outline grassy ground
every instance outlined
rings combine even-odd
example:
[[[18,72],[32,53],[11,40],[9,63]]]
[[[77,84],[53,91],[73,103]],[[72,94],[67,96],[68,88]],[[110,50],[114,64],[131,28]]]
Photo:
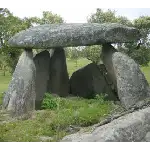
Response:
[[[3,77],[3,73],[0,69],[0,105],[2,102],[2,91],[3,93],[6,89],[7,90],[8,85],[11,79],[11,77],[10,73],[7,72],[5,77],[4,75]]]
[[[148,67],[141,67],[141,69],[144,74],[146,78],[150,85],[150,62]]]
[[[78,131],[79,128],[89,126],[99,122],[101,120],[113,112],[117,107],[112,102],[108,101],[103,101],[100,99],[87,100],[82,98],[71,98],[65,99],[61,98],[57,97],[59,98],[54,99],[57,103],[59,107],[57,109],[51,110],[43,110],[34,112],[32,119],[7,123],[0,124],[0,141],[41,141],[41,137],[50,137],[53,139],[48,139],[48,141],[58,141],[64,136],[70,133],[72,133],[72,131]],[[70,125],[76,127],[70,130]]]
[[[73,72],[84,66],[85,66],[90,63],[92,62],[86,59],[87,58],[84,58],[80,59],[76,60],[78,61],[67,59],[67,65],[69,76],[71,76]]]
[[[81,98],[75,97],[77,98],[69,97],[64,99],[62,98],[55,97],[54,99],[57,103],[59,107],[57,109],[53,110],[46,110],[36,111],[31,119],[22,121],[9,122],[11,120],[4,120],[7,118],[2,114],[4,113],[0,112],[0,141],[42,141],[40,137],[53,137],[46,140],[49,141],[57,141],[63,137],[65,135],[71,133],[70,129],[69,128],[70,125],[84,127],[97,123],[113,112],[114,112],[117,107],[117,109],[121,109],[122,108],[116,105],[115,105],[110,101],[104,101],[101,98],[89,100]],[[90,63],[91,62],[86,59],[79,59],[76,65],[76,61],[68,60],[67,59],[67,64],[69,75],[70,76],[76,70]],[[11,78],[10,74],[8,72],[5,77],[3,75],[1,70],[0,72],[0,93],[5,92],[3,91],[7,90],[8,84]],[[147,79],[150,84],[150,66],[147,67],[143,67],[141,68]],[[0,105],[2,101],[1,95],[0,96]],[[8,122],[7,123],[2,122],[4,121]]]

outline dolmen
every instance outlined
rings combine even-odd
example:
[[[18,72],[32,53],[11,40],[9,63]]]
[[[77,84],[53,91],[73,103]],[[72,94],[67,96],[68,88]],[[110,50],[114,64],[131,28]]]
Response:
[[[10,48],[11,47],[19,48],[24,50],[20,57],[7,91],[3,100],[3,107],[9,111],[10,111],[13,116],[20,116],[40,107],[45,93],[48,92],[60,95],[66,97],[69,94],[85,97],[90,97],[96,94],[107,93],[109,100],[114,100],[119,99],[124,107],[127,109],[131,108],[137,102],[149,97],[149,85],[144,75],[141,71],[138,64],[128,56],[116,50],[111,44],[120,43],[137,42],[140,38],[140,32],[135,28],[115,23],[106,23],[102,24],[94,23],[73,23],[69,24],[65,23],[63,24],[48,24],[36,26],[20,32],[13,36],[9,41]],[[92,45],[102,45],[102,58],[103,64],[99,66],[93,63],[86,66],[74,72],[70,79],[68,75],[64,47],[85,46],[89,46]],[[33,57],[33,49],[40,49],[45,50]],[[49,52],[50,49],[51,55]]]

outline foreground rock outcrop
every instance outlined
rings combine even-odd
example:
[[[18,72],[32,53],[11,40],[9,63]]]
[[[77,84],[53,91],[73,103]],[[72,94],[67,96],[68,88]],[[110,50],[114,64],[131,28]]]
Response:
[[[18,63],[12,77],[12,79],[9,85],[8,90],[5,95],[3,101],[3,108],[5,108],[9,111],[10,111],[12,116],[20,116],[25,114],[29,112],[34,110],[35,106],[35,100],[36,96],[35,91],[35,87],[36,69],[33,60],[33,55],[32,50],[30,50],[26,49],[22,54],[19,59]]]
[[[143,109],[126,115],[119,118],[105,125],[98,127],[93,131],[92,132],[82,133],[79,132],[65,137],[60,141],[65,142],[135,142],[146,141],[150,141],[150,107]]]
[[[92,63],[80,69],[73,73],[71,77],[69,83],[70,81],[70,93],[74,95],[86,98],[92,98],[97,94],[105,94],[109,95],[106,97],[110,100],[117,100],[117,98],[115,94],[112,90],[110,85],[107,83],[108,77],[107,79],[107,74],[105,74],[106,71],[104,66],[103,64],[99,65],[99,66],[94,63]]]

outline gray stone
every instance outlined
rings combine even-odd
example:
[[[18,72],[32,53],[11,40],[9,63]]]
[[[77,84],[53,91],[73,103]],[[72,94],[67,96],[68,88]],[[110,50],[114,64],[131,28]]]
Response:
[[[145,141],[148,142],[150,142],[150,132],[148,132],[145,137]]]
[[[115,52],[112,57],[112,61],[114,70],[116,76],[117,84],[117,88],[118,96],[121,102],[126,109],[128,109],[138,102],[139,101],[149,97],[150,96],[150,92],[149,85],[144,75],[141,71],[138,64],[135,63],[135,61],[126,55],[119,52]]]
[[[60,96],[64,96],[63,97],[68,95],[69,91],[69,78],[67,70],[66,59],[65,53],[63,48],[56,48],[52,54],[51,58],[50,59],[50,70],[49,77],[48,90],[50,93],[57,94]]]
[[[63,142],[138,142],[143,141],[144,137],[145,139],[146,134],[150,129],[150,107],[147,108],[139,111],[138,111],[128,114],[113,121],[105,125],[98,127],[93,131],[89,133],[77,132],[79,133],[72,134],[65,137],[60,141]]]
[[[12,77],[12,79],[10,83],[7,91],[4,97],[3,104],[3,108],[4,108],[11,112],[13,116],[20,116],[25,114],[29,112],[34,110],[35,100],[36,96],[35,91],[35,87],[36,69],[33,60],[33,54],[31,50],[25,50],[20,57],[17,65]]]
[[[99,66],[93,63],[92,63],[80,69],[73,73],[70,79],[70,93],[74,95],[79,96],[86,98],[92,98],[97,94],[108,94],[108,99],[111,100],[117,100],[116,96],[115,95],[112,91],[108,83],[107,82],[107,74],[105,74],[105,68],[103,64],[102,64]]]
[[[48,83],[49,79],[49,75],[50,61],[50,55],[48,51],[44,51],[38,54],[34,57],[34,61],[36,68],[36,96],[35,107],[36,109],[40,109],[41,107],[41,105],[44,95],[47,91]]]
[[[112,90],[113,88],[116,92],[117,91],[117,87],[116,76],[114,72],[112,61],[112,55],[116,52],[118,51],[110,44],[103,44],[102,49],[101,58],[106,68],[108,75],[109,80],[109,84],[113,85],[112,86]]]
[[[19,48],[25,47],[34,48],[38,49],[45,48],[66,47],[73,46],[79,46],[94,45],[106,43],[114,43],[131,42],[139,40],[140,36],[140,34],[138,30],[134,28],[115,23],[106,23],[102,24],[94,23],[73,23],[69,24],[65,23],[66,24],[47,24],[34,27],[18,33],[9,40],[9,45],[13,47],[21,47]]]

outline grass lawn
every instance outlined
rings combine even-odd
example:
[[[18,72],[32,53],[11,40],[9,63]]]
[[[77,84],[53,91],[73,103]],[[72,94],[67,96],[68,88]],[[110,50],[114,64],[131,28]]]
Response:
[[[70,125],[80,128],[81,127],[87,127],[96,123],[103,119],[114,111],[117,107],[112,102],[108,101],[106,101],[102,102],[101,99],[97,99],[89,100],[81,98],[73,98],[73,97],[65,99],[66,98],[61,98],[57,97],[59,98],[53,98],[53,100],[57,103],[59,107],[57,109],[51,110],[43,110],[34,112],[34,115],[32,119],[30,119],[26,120],[0,124],[0,141],[41,141],[40,137],[51,137],[53,138],[47,141],[58,141],[64,136],[70,133],[69,128]]]
[[[67,67],[69,75],[70,76],[71,76],[73,72],[84,66],[85,66],[90,63],[92,62],[90,61],[89,60],[85,58],[81,58],[81,59],[76,60],[78,61],[67,59]],[[77,65],[76,63],[77,61]]]
[[[3,93],[6,89],[7,90],[9,82],[10,82],[11,78],[10,72],[9,74],[7,71],[6,76],[3,76],[3,73],[0,69],[0,105],[2,102],[2,91]]]
[[[40,137],[51,137],[53,138],[46,140],[49,141],[57,141],[61,139],[61,138],[66,135],[71,133],[68,130],[69,126],[71,125],[75,126],[86,127],[91,125],[97,123],[113,112],[117,110],[122,108],[118,105],[114,105],[111,101],[105,101],[104,102],[102,98],[88,100],[83,98],[75,97],[61,98],[57,97],[53,97],[53,99],[57,104],[57,109],[51,110],[50,109],[46,110],[35,111],[33,117],[30,119],[22,121],[20,120],[13,122],[1,123],[4,119],[1,112],[0,113],[0,141],[42,141]],[[82,67],[90,63],[92,63],[86,59],[83,58],[78,60],[76,66],[76,61],[74,61],[67,59],[67,64],[69,75],[70,77],[73,72]],[[11,78],[10,74],[8,72],[5,77],[3,75],[1,70],[0,72],[0,93],[5,92],[3,91],[7,90],[8,84]],[[147,79],[150,84],[150,65],[147,67],[143,67],[141,68]],[[2,101],[1,95],[0,96],[0,105]]]

